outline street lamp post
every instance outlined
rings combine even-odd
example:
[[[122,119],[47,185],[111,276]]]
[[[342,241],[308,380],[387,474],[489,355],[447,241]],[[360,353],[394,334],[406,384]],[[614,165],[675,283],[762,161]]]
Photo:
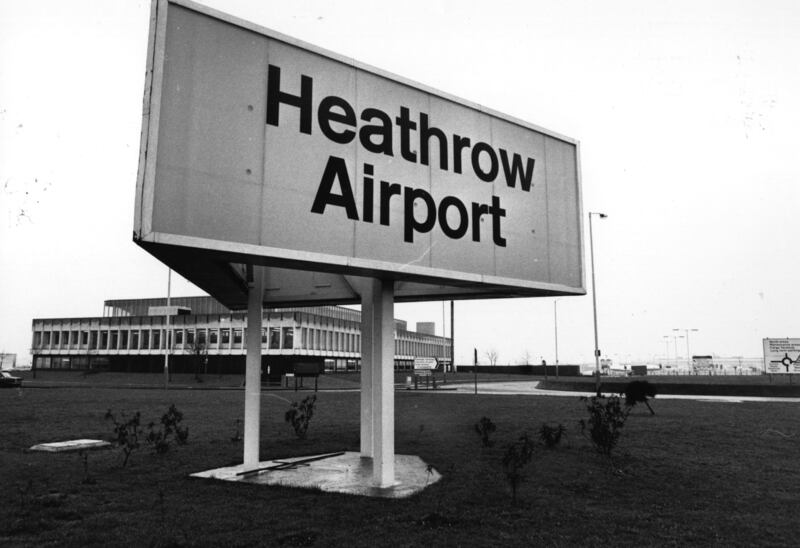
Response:
[[[598,336],[597,313],[595,274],[593,244],[592,215],[596,215],[602,219],[607,217],[606,214],[595,212],[589,212],[590,249],[590,258],[592,274],[592,286],[593,308],[594,331],[595,345],[594,351],[596,367],[595,375],[596,379],[596,396],[601,397],[600,386],[600,354]]]
[[[669,340],[670,336],[666,334],[663,338],[665,343],[666,357],[666,361],[669,362]]]

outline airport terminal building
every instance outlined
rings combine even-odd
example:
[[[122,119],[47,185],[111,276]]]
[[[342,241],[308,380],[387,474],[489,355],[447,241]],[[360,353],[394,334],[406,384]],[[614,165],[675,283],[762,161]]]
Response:
[[[230,310],[211,297],[172,297],[168,308],[166,298],[105,301],[102,317],[39,319],[32,320],[32,364],[35,369],[60,369],[147,372],[163,371],[166,348],[165,331],[171,332],[169,366],[172,372],[198,372],[212,374],[244,374],[246,350],[244,334],[247,322],[246,313]],[[339,306],[314,306],[263,310],[262,351],[262,372],[267,378],[278,379],[299,363],[318,365],[320,372],[359,371],[361,364],[361,311]],[[450,364],[451,339],[434,335],[431,322],[420,323],[416,332],[409,330],[405,321],[395,319],[395,370],[411,370],[415,357],[435,357],[440,364]]]

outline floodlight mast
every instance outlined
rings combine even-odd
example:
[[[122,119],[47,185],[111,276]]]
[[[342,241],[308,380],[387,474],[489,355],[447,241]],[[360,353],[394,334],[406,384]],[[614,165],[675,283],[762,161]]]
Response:
[[[594,264],[593,240],[592,221],[592,216],[595,215],[602,219],[607,217],[605,213],[589,212],[590,247],[590,253],[592,276],[593,319],[594,323],[594,332],[595,346],[594,350],[596,370],[595,371],[595,380],[596,396],[601,397],[600,384],[600,362],[599,364],[600,354],[598,336],[597,308],[596,297],[595,269]]]
[[[677,339],[680,338],[684,338],[684,335],[677,335],[673,334],[672,339],[673,337],[675,352],[675,361],[676,369],[678,366],[678,357],[679,359],[678,350]],[[680,330],[676,328],[672,329],[673,332],[679,332]]]
[[[692,368],[692,358],[690,350],[690,332],[698,332],[700,329],[692,328],[674,328],[673,331],[684,331],[685,333],[687,353],[687,366],[690,371]],[[677,353],[676,358],[677,360]]]
[[[665,334],[662,338],[664,339],[665,345],[666,355],[665,353],[666,359],[665,357],[666,362],[669,362],[669,340],[670,336]]]

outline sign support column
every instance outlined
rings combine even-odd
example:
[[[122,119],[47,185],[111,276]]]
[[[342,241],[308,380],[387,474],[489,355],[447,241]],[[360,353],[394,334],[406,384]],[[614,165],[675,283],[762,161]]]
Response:
[[[245,394],[243,471],[247,471],[257,469],[259,465],[261,382],[261,344],[262,322],[263,279],[261,267],[247,266],[248,302],[246,337],[246,361]]]
[[[368,280],[366,289],[360,286],[361,300],[361,368],[360,376],[361,386],[360,402],[361,416],[360,453],[362,457],[373,458],[373,410],[372,406],[374,357],[372,349],[374,345],[373,330],[373,299],[372,282]]]
[[[368,293],[372,304],[367,321],[372,325],[370,352],[371,359],[372,395],[371,414],[372,434],[373,480],[377,487],[389,487],[395,483],[394,415],[394,321],[393,314],[394,282],[389,280],[372,279]]]

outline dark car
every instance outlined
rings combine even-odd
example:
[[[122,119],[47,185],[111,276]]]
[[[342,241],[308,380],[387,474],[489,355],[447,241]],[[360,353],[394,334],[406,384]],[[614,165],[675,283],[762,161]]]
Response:
[[[0,387],[22,387],[22,378],[14,376],[9,373],[5,371],[0,371]]]

